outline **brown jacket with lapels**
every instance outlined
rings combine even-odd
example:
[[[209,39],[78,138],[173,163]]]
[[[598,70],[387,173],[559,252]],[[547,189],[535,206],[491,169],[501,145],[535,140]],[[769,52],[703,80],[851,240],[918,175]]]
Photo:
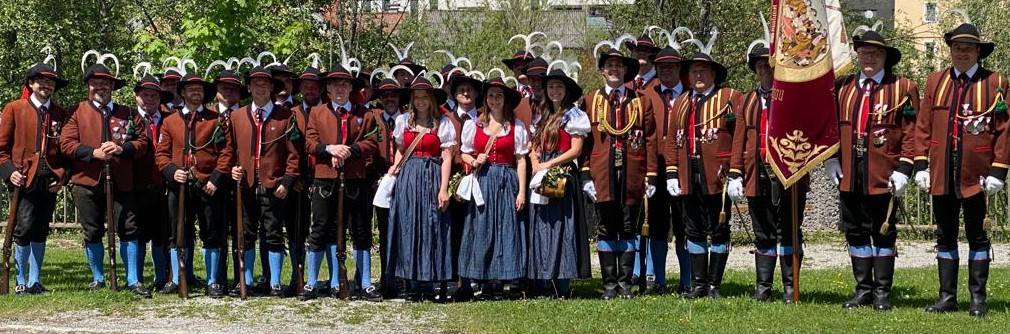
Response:
[[[314,173],[315,179],[334,179],[340,176],[340,171],[332,167],[331,162],[332,157],[326,150],[326,145],[345,145],[349,147],[351,152],[350,158],[344,162],[343,171],[345,179],[363,179],[367,176],[366,163],[366,158],[374,154],[377,148],[374,138],[378,132],[376,125],[372,119],[367,117],[368,110],[362,105],[353,105],[351,111],[338,115],[339,111],[334,109],[331,102],[311,108],[306,133],[306,152],[315,156]],[[347,131],[346,136],[340,133],[345,127]]]
[[[99,184],[106,163],[93,157],[93,151],[101,145],[104,139],[117,143],[124,150],[119,154],[110,159],[112,179],[119,191],[133,191],[136,160],[144,158],[150,146],[147,131],[144,131],[142,118],[136,110],[126,106],[115,104],[110,114],[108,123],[104,124],[102,112],[90,101],[83,101],[71,109],[69,119],[63,128],[60,140],[61,152],[70,159],[71,183],[75,185],[93,187]],[[109,133],[108,138],[102,133]]]
[[[952,194],[960,198],[971,197],[981,192],[980,177],[992,176],[1002,180],[1006,178],[1007,170],[1010,165],[1010,134],[1006,105],[1003,99],[1007,91],[1008,83],[1002,75],[980,67],[968,81],[970,86],[962,100],[960,113],[952,114],[952,97],[959,88],[952,68],[930,74],[920,104],[920,113],[916,119],[915,136],[915,169],[919,171],[929,168],[931,184],[930,193],[937,196]],[[960,177],[954,181],[956,188],[951,190],[948,178],[951,173]],[[960,155],[960,165],[953,165],[953,150]],[[956,120],[958,136],[955,140],[955,129],[949,125]],[[965,126],[964,120],[972,121],[969,126]],[[976,127],[976,134],[969,130]]]
[[[764,164],[764,157],[760,156],[761,127],[765,126],[762,122],[761,116],[765,110],[759,93],[755,90],[744,95],[740,104],[739,118],[735,119],[735,126],[732,141],[732,151],[729,166],[729,178],[742,177],[745,188],[745,196],[752,197],[757,197],[762,195],[758,188],[759,171],[758,166]],[[798,183],[801,187],[801,192],[806,192],[809,188],[809,176],[804,176]],[[776,177],[771,169],[765,165],[765,172],[768,177]]]
[[[889,193],[889,182],[891,173],[897,171],[911,177],[914,163],[914,131],[917,111],[920,103],[917,84],[913,81],[887,72],[881,83],[877,84],[869,96],[870,111],[862,144],[858,143],[858,126],[864,88],[859,86],[859,74],[849,75],[838,82],[836,92],[840,139],[839,160],[843,177],[838,188],[843,192],[860,192],[864,194],[877,195]],[[857,163],[865,164],[861,169],[868,172],[861,174],[863,189],[854,189]],[[857,159],[858,154],[864,154],[864,159]]]
[[[315,164],[316,159],[314,155],[306,153],[306,135],[309,115],[314,106],[310,106],[306,109],[304,104],[299,101],[291,110],[295,118],[297,129],[301,135],[296,137],[293,141],[299,153],[299,181],[302,187],[307,188],[314,176],[314,172],[313,167]]]
[[[242,184],[244,188],[251,188],[255,186],[262,186],[267,189],[275,189],[279,184],[290,190],[294,182],[299,175],[299,153],[290,137],[298,129],[293,114],[290,110],[278,105],[273,105],[273,109],[262,124],[261,153],[258,171],[255,167],[254,159],[256,140],[256,125],[254,113],[250,104],[233,111],[229,118],[230,122],[232,139],[223,151],[231,157],[231,166],[241,166],[245,173]]]
[[[161,105],[158,111],[160,115],[160,124],[156,124],[152,129],[150,122],[146,117],[142,117],[143,123],[143,130],[146,132],[149,139],[148,150],[153,154],[148,154],[142,159],[135,161],[135,176],[134,180],[136,188],[140,189],[152,187],[160,187],[164,185],[165,179],[157,165],[156,160],[157,145],[161,136],[161,130],[167,117],[176,111],[176,109],[168,109],[167,106]]]
[[[387,126],[384,118],[385,111],[380,108],[370,110],[366,116],[369,119],[377,126],[378,132],[374,137],[376,149],[368,160],[368,174],[372,177],[377,177],[385,174],[392,165],[395,159],[395,154],[397,149],[397,145],[392,135],[394,128]],[[393,119],[400,114],[399,110]]]
[[[59,152],[60,147],[58,139],[61,129],[67,118],[67,112],[53,101],[50,102],[49,115],[49,124],[43,124],[45,118],[29,99],[20,99],[6,104],[0,117],[0,175],[4,182],[9,182],[10,176],[14,171],[19,170],[26,178],[24,185],[26,189],[31,187],[38,173],[40,156],[39,152],[44,140],[46,145],[45,160],[58,184],[63,184],[65,180],[64,158]]]
[[[195,151],[192,159],[189,163],[194,177],[198,183],[203,184],[210,182],[220,189],[230,177],[231,159],[231,152],[227,149],[232,139],[229,128],[221,122],[219,113],[213,110],[205,108],[194,115],[188,114],[184,115],[181,111],[173,113],[163,119],[155,156],[157,166],[165,180],[173,182],[175,172],[187,165],[185,152],[187,136],[191,148]]]
[[[694,92],[689,90],[675,100],[667,133],[670,140],[664,141],[664,154],[667,159],[666,173],[672,177],[678,177],[682,195],[692,194],[699,191],[705,195],[715,195],[723,193],[723,178],[728,175],[736,120],[741,118],[742,93],[730,88],[717,88],[701,99],[696,107],[697,111],[693,125],[689,123]],[[695,189],[690,181],[693,173],[688,139],[689,135],[687,131],[695,131],[697,154],[701,169],[703,189]]]
[[[652,113],[652,108],[647,106],[634,90],[625,89],[621,104],[621,112],[626,113],[624,118],[631,126],[627,133],[619,135],[609,133],[601,128],[601,122],[607,122],[619,132],[625,127],[617,127],[613,122],[616,112],[610,107],[605,87],[587,93],[581,107],[590,119],[591,132],[584,142],[581,156],[579,160],[584,179],[593,181],[595,186],[597,202],[620,201],[627,206],[638,205],[643,198],[646,182],[655,186],[657,172],[655,119]],[[614,185],[612,181],[612,173],[616,172],[614,149],[619,143],[623,146],[623,164],[626,177],[625,185]],[[615,198],[616,190],[611,188],[624,186],[624,198]]]
[[[538,110],[540,107],[540,102],[539,102],[527,97],[523,97],[518,104],[514,110],[514,117],[519,120],[523,122],[523,124],[530,125],[533,119],[538,112]]]
[[[657,183],[657,191],[665,191],[666,180],[669,178],[664,168],[669,160],[664,154],[663,148],[666,142],[673,140],[669,128],[669,124],[671,120],[672,108],[668,108],[668,104],[662,92],[660,92],[661,87],[659,79],[654,78],[646,84],[645,88],[638,91],[644,107],[651,109],[654,117],[656,142],[655,151],[658,176]],[[678,96],[672,96],[674,102]],[[629,87],[634,83],[630,83],[625,87]]]
[[[453,173],[461,172],[462,173],[469,173],[472,167],[470,165],[463,162],[461,156],[461,145],[457,144],[461,142],[462,130],[464,123],[455,109],[448,109],[444,103],[440,108],[439,112],[447,116],[454,128],[456,136],[457,145],[454,146],[453,151],[454,151],[452,169]]]

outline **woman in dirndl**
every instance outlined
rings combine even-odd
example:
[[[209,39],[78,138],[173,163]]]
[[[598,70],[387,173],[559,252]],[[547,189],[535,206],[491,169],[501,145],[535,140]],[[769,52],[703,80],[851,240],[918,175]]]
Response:
[[[581,153],[583,141],[590,131],[590,122],[586,113],[576,106],[576,102],[582,95],[582,88],[562,69],[553,69],[543,79],[545,98],[540,108],[541,113],[534,116],[534,124],[531,128],[532,135],[530,157],[534,173],[559,168],[563,173],[559,176],[566,179],[563,197],[549,198],[534,189],[531,197],[530,214],[529,277],[544,296],[558,298],[570,297],[570,280],[576,278],[589,278],[591,274],[588,239],[589,233],[579,206],[582,202],[577,175],[576,160]]]
[[[396,277],[409,281],[413,291],[412,300],[434,300],[433,284],[452,280],[451,245],[450,239],[451,229],[450,216],[446,210],[449,202],[448,183],[454,148],[457,143],[454,128],[449,120],[437,110],[447,95],[423,76],[417,76],[410,85],[410,103],[407,112],[396,117],[393,135],[398,147],[394,164],[388,173],[398,176],[393,191],[388,230],[388,260],[387,267]],[[405,152],[418,136],[422,136],[415,148],[410,152]],[[396,170],[401,159],[406,159],[401,168]]]
[[[459,261],[459,276],[483,283],[482,291],[478,296],[495,299],[519,297],[517,280],[526,277],[526,237],[525,216],[518,214],[526,205],[526,178],[527,130],[522,122],[514,117],[514,110],[521,98],[518,92],[506,85],[502,78],[494,78],[485,83],[481,95],[485,100],[478,119],[466,121],[461,136],[461,149],[463,162],[473,167],[473,172],[484,204],[474,199],[470,201],[463,232]],[[509,292],[505,291],[507,283]]]

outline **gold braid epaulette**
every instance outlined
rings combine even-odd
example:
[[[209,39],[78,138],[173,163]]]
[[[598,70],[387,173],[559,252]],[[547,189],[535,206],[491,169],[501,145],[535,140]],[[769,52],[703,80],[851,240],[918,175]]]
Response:
[[[609,114],[609,106],[605,98],[600,94],[595,94],[593,102],[593,112],[595,120],[598,124],[597,129],[601,132],[616,136],[622,136],[629,132],[636,124],[638,118],[641,113],[641,103],[638,97],[631,100],[628,104],[628,121],[623,128],[619,130],[614,128],[607,119]]]

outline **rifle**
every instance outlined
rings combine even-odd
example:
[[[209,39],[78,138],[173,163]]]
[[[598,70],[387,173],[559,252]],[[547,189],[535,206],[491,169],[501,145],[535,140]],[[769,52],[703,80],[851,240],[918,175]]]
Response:
[[[111,270],[110,280],[110,286],[112,291],[117,291],[117,286],[116,243],[116,229],[117,225],[113,215],[113,189],[111,171],[111,158],[104,162],[104,168],[105,180],[104,184],[105,198],[105,211],[107,247],[107,251]],[[105,138],[104,142],[110,141],[110,134],[108,130],[109,120],[112,111],[109,111],[106,115],[105,121],[103,125],[106,127],[106,131],[102,131]]]
[[[644,295],[646,293],[647,285],[647,280],[646,276],[647,268],[647,261],[649,242],[650,229],[649,218],[649,197],[647,193],[643,197],[643,223],[641,227],[639,248],[640,258],[640,266],[641,270],[639,274],[639,283],[640,293]],[[646,190],[649,188],[649,184],[647,179],[645,183]],[[658,267],[654,270],[660,270]]]
[[[236,181],[235,195],[236,201],[236,238],[235,247],[237,254],[236,263],[239,269],[238,277],[237,278],[239,282],[239,293],[240,299],[244,300],[247,295],[246,283],[244,275],[245,270],[244,253],[244,235],[243,212],[243,199],[241,185],[242,181]]]
[[[12,239],[13,231],[17,223],[17,212],[20,195],[21,187],[15,187],[12,192],[10,206],[6,223],[3,234],[2,254],[3,266],[0,272],[0,295],[5,295],[9,294],[10,255],[11,257]]]
[[[300,256],[294,263],[295,293],[302,294],[304,287],[304,271],[305,253],[303,248],[303,253],[298,255]],[[301,240],[301,223],[304,198],[304,193],[297,193],[298,197],[296,200],[296,210],[294,236],[295,240]],[[291,258],[295,258],[294,253]]]
[[[346,271],[346,249],[344,211],[345,179],[343,167],[341,167],[339,173],[339,186],[337,208],[337,252],[338,274],[339,286],[338,295],[340,299],[348,299],[349,295],[347,274]]]

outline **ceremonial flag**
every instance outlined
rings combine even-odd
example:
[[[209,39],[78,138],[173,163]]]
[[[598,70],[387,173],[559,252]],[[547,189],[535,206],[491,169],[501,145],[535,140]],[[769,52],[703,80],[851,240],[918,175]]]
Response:
[[[832,156],[838,149],[838,123],[833,90],[836,70],[844,70],[849,66],[850,58],[838,0],[772,0],[772,29],[770,51],[771,63],[774,68],[774,78],[771,108],[768,130],[768,147],[766,160],[787,189],[824,160]]]

